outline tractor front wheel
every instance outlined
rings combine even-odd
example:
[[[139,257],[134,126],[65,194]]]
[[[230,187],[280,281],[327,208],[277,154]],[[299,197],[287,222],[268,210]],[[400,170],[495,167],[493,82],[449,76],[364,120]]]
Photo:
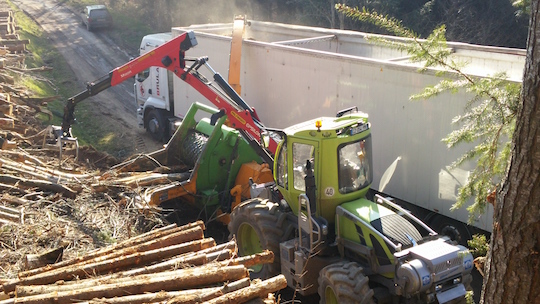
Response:
[[[320,304],[347,304],[351,303],[374,304],[374,291],[368,286],[369,280],[363,273],[363,269],[356,263],[352,262],[340,262],[326,266],[320,272],[318,281],[319,287],[318,291],[320,298]]]
[[[274,262],[270,264],[258,265],[251,267],[250,272],[252,278],[260,278],[265,279],[276,275],[281,272],[279,252],[280,252],[279,245],[283,232],[280,226],[280,218],[285,215],[279,209],[279,204],[263,199],[254,198],[246,201],[234,208],[231,214],[231,220],[228,226],[231,238],[235,236],[238,246],[239,256],[246,256],[261,252],[268,249],[274,253]]]

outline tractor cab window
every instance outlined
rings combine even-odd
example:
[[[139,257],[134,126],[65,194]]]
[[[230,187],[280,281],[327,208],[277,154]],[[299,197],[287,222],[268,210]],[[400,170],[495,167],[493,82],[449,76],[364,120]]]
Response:
[[[312,145],[301,143],[294,143],[292,148],[293,152],[293,168],[294,172],[293,181],[294,189],[302,191],[305,191],[305,181],[304,179],[306,175],[306,161],[309,160],[311,161],[313,158],[314,147]]]
[[[371,136],[370,136],[359,141],[342,145],[338,149],[338,174],[339,192],[344,194],[356,191],[364,188],[370,185],[372,181],[372,166],[371,143]]]
[[[287,165],[287,149],[286,142],[284,142],[280,151],[277,157],[276,178],[277,183],[278,185],[287,189],[288,188]]]

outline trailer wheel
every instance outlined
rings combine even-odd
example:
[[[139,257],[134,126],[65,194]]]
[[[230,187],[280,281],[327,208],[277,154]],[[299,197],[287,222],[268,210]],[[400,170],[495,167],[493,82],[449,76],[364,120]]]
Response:
[[[147,118],[147,122],[146,127],[147,125],[147,130],[155,140],[159,141],[163,141],[165,137],[165,132],[166,128],[165,124],[165,120],[162,114],[159,110],[155,109],[149,111]]]
[[[234,208],[231,214],[231,220],[228,226],[231,238],[236,237],[240,256],[246,256],[261,252],[266,249],[274,252],[274,262],[270,264],[256,265],[250,268],[251,277],[265,279],[276,275],[281,272],[279,250],[279,246],[280,240],[283,234],[283,230],[279,224],[281,216],[285,216],[285,214],[278,210],[279,204],[263,199],[254,198],[246,201]]]
[[[368,286],[369,280],[363,273],[363,269],[355,262],[340,262],[326,266],[320,271],[318,282],[319,286],[318,291],[320,298],[320,304],[347,304],[351,303],[374,304],[374,291]]]
[[[441,235],[448,236],[451,240],[455,241],[459,244],[464,246],[468,246],[467,241],[473,238],[468,228],[465,224],[439,214],[435,214],[426,218],[426,223],[434,230]]]

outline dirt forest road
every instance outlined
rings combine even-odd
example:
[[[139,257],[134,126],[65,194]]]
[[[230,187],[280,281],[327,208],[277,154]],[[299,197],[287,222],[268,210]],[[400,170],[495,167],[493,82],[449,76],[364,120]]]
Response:
[[[86,88],[86,83],[96,80],[106,75],[115,68],[124,64],[137,54],[129,54],[120,48],[107,36],[106,31],[89,32],[81,24],[78,13],[72,11],[63,3],[66,1],[50,0],[13,0],[12,2],[40,25],[70,66],[76,76],[72,84],[82,91]],[[147,135],[143,129],[138,127],[136,119],[136,107],[133,94],[133,84],[130,80],[110,88],[84,101],[95,105],[95,115],[102,115],[110,118],[110,127],[124,141],[133,143],[133,151],[124,151],[123,155],[114,155],[124,157],[134,153],[144,153],[156,150],[161,146]],[[75,114],[77,118],[77,109]]]

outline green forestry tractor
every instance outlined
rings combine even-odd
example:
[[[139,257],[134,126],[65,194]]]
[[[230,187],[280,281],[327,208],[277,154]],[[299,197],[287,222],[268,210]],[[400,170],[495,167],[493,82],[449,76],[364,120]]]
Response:
[[[444,303],[464,301],[466,290],[472,279],[473,257],[465,247],[454,244],[448,239],[440,236],[418,219],[388,198],[375,194],[371,200],[367,198],[373,175],[372,167],[371,130],[367,115],[349,109],[332,118],[325,117],[294,125],[281,132],[282,140],[276,152],[273,172],[275,183],[270,186],[270,195],[245,201],[232,210],[228,231],[237,238],[240,254],[247,255],[266,249],[273,251],[276,257],[273,263],[254,267],[252,277],[266,277],[281,273],[285,275],[289,286],[304,296],[318,292],[323,303]]]

